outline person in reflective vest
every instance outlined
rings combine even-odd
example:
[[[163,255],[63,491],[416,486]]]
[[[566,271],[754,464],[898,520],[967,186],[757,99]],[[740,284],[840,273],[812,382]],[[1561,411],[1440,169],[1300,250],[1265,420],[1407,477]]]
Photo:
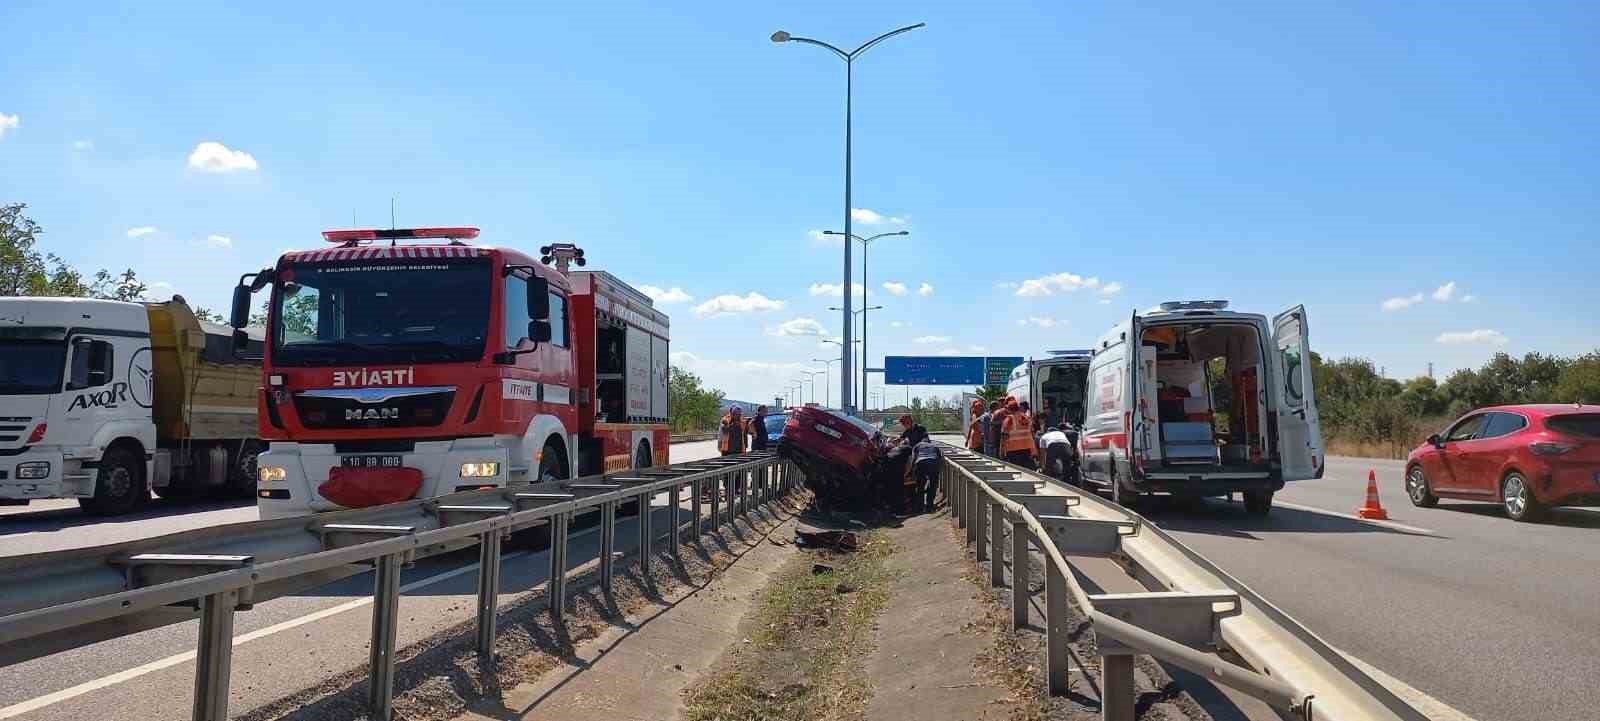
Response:
[[[745,429],[740,408],[736,406],[731,406],[727,414],[721,419],[719,433],[718,449],[723,456],[734,455],[744,452],[745,442]]]
[[[1002,426],[1002,437],[1001,448],[1004,459],[1008,462],[1031,470],[1037,467],[1034,460],[1035,444],[1032,429],[1031,420],[1026,412],[1022,410],[1014,398],[1009,398],[1007,404],[1005,417]]]
[[[975,398],[970,405],[970,420],[967,432],[966,443],[967,448],[975,452],[982,452],[983,446],[982,429],[980,423],[984,410],[983,401]]]

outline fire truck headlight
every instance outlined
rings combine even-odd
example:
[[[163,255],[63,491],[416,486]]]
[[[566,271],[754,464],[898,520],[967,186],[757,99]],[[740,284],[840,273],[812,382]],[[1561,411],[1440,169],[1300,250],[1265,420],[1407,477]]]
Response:
[[[462,463],[460,467],[460,477],[465,478],[491,478],[499,475],[499,463],[491,461],[483,461],[479,462],[472,462]]]
[[[278,482],[285,481],[287,476],[286,468],[278,466],[261,465],[258,470],[258,480],[261,482]]]

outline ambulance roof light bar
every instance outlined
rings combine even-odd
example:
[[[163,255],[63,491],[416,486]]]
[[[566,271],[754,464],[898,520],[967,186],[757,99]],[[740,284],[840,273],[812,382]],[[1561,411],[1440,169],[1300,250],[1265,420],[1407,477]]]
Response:
[[[1163,311],[1198,310],[1222,310],[1227,308],[1229,301],[1225,300],[1196,300],[1192,301],[1174,301],[1162,302],[1159,307]]]
[[[459,244],[462,239],[476,239],[480,233],[477,227],[432,227],[430,228],[395,229],[352,229],[323,231],[324,240],[331,243],[340,243],[347,247],[358,245],[363,241],[370,241],[389,239],[392,246],[398,239],[426,239],[435,238],[450,239],[453,244]]]

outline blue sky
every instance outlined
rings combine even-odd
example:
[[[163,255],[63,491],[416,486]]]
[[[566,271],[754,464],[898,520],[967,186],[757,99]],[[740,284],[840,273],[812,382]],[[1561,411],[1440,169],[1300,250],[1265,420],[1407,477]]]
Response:
[[[1300,302],[1310,309],[1313,348],[1328,356],[1365,355],[1397,377],[1478,364],[1495,351],[1579,354],[1600,345],[1593,287],[1600,251],[1600,8],[1591,3],[1032,3],[521,3],[457,13],[421,3],[107,4],[91,9],[13,0],[0,7],[0,24],[10,28],[0,78],[0,202],[24,201],[47,232],[42,245],[83,267],[125,267],[218,310],[238,274],[270,264],[281,249],[319,246],[322,228],[387,224],[391,196],[401,225],[478,224],[486,242],[530,248],[562,239],[583,245],[593,266],[663,291],[678,360],[737,398],[766,398],[827,350],[812,333],[838,333],[839,248],[811,236],[842,224],[842,63],[818,48],[768,42],[777,28],[849,46],[912,21],[929,24],[866,53],[856,67],[855,205],[871,213],[856,232],[911,231],[874,245],[870,258],[872,364],[885,353],[1026,355],[1085,344],[1131,310],[1175,298],[1231,298],[1235,309],[1271,313]]]

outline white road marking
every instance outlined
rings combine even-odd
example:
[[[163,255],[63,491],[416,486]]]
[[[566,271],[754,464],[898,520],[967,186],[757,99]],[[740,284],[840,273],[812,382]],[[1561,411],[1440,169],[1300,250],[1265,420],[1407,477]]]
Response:
[[[163,658],[9,706],[0,709],[0,719],[8,719],[155,672],[194,660],[197,652],[192,650]],[[374,601],[370,596],[349,601],[234,637],[232,645],[236,647],[248,642],[269,636],[368,605]],[[402,585],[400,591],[405,593],[476,571],[479,564],[475,561],[467,565]],[[502,563],[531,554],[525,550],[502,555]],[[598,532],[597,526],[568,534],[570,539]]]
[[[1348,519],[1379,526],[1392,528],[1404,531],[1428,535],[1439,535],[1436,531],[1385,520],[1365,519],[1356,514],[1346,513],[1316,507],[1303,505],[1277,500],[1273,500],[1274,505],[1302,511],[1315,513]]]
[[[1431,721],[1475,721],[1472,717],[1390,675],[1362,660],[1341,650],[1334,649],[1361,670],[1399,697]]]

